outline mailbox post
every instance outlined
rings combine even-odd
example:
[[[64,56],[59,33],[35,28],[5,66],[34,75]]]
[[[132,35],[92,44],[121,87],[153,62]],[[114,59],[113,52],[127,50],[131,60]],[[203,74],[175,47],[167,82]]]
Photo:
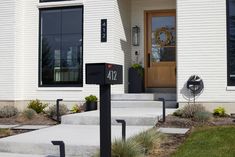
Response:
[[[111,85],[120,84],[124,83],[123,82],[123,69],[121,65],[112,64],[106,63],[96,63],[92,64],[86,64],[86,84],[95,84],[100,85],[100,156],[103,157],[111,157]]]

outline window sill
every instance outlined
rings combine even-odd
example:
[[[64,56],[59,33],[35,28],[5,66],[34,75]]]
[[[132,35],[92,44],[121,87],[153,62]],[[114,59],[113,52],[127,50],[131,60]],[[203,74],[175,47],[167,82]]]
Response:
[[[37,87],[37,90],[40,91],[83,91],[83,87]]]
[[[40,3],[36,6],[39,8],[46,8],[59,7],[74,6],[84,5],[83,4],[83,0],[77,0],[75,1],[70,1],[56,2],[46,2]]]
[[[235,86],[227,86],[226,90],[229,91],[235,91]]]

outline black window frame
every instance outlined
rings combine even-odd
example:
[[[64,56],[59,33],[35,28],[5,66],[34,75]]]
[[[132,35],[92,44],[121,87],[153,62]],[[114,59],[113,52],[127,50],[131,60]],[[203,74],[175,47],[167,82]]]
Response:
[[[84,69],[82,68],[84,68],[83,64],[84,64],[84,31],[84,6],[82,5],[78,5],[80,6],[66,6],[62,7],[44,8],[40,8],[39,11],[39,30],[38,39],[39,43],[38,48],[38,87],[83,87],[83,86],[84,80],[83,82],[84,74],[83,76]],[[81,8],[82,10],[82,52],[81,50],[82,55],[81,62],[82,62],[81,67],[81,83],[75,84],[52,84],[50,85],[46,84],[41,84],[41,62],[40,64],[41,44],[42,44],[41,41],[41,11],[46,10],[50,10],[67,9],[73,9],[76,8]]]
[[[230,0],[226,0],[226,16],[227,20],[226,18],[227,32],[227,86],[235,86],[235,79],[233,80],[231,80],[230,75],[231,75],[230,73],[231,69],[230,62],[231,61],[230,56],[231,55],[230,48],[231,43],[230,42],[230,20],[229,16],[230,12],[229,6]]]

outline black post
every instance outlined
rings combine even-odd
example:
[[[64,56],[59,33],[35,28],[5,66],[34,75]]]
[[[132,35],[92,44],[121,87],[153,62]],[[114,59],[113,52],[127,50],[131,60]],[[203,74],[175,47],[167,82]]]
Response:
[[[125,120],[121,120],[120,119],[116,120],[117,122],[122,124],[122,140],[125,141],[126,141],[126,121]]]
[[[60,149],[60,157],[65,157],[65,145],[63,141],[51,141],[53,145],[58,145]]]
[[[165,122],[165,116],[166,112],[165,99],[163,98],[159,98],[159,101],[162,101],[163,107],[163,121],[161,122]]]
[[[110,85],[100,85],[100,157],[111,157],[111,94]]]
[[[62,99],[57,99],[56,102],[56,108],[57,118],[57,122],[60,123],[60,119],[59,106],[59,102],[64,100]]]

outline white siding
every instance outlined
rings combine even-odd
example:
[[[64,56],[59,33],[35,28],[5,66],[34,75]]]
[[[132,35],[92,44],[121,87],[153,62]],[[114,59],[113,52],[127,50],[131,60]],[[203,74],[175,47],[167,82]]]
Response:
[[[16,59],[15,60],[15,75],[14,77],[15,87],[13,92],[15,93],[15,100],[23,100],[24,98],[24,20],[24,4],[23,0],[17,0],[15,3],[15,54],[14,54]]]
[[[131,26],[133,27],[137,25],[139,28],[140,26],[140,46],[132,46],[132,62],[136,64],[136,60],[135,51],[137,51],[139,52],[138,61],[139,62],[144,66],[144,56],[145,52],[144,47],[144,11],[151,10],[163,10],[176,9],[176,0],[131,0]]]
[[[177,91],[178,93],[178,102],[186,102],[188,98],[185,98],[186,93],[185,84],[187,80],[190,76],[195,74],[201,76],[204,82],[205,88],[203,93],[198,97],[197,101],[204,102],[235,102],[235,91],[227,91],[227,65],[226,34],[226,0],[178,0],[177,4],[178,36],[178,55],[178,59],[177,63],[178,73],[177,77],[178,83]]]
[[[14,89],[14,84],[15,86],[14,80],[15,74],[14,76],[15,55],[15,26],[15,0],[1,0],[0,3],[0,75],[0,99],[3,100],[13,100],[15,96]]]
[[[4,0],[0,2],[0,28],[1,32],[0,37],[0,70],[1,74],[0,81],[0,100],[29,100],[37,98],[43,100],[54,100],[58,98],[62,98],[68,101],[83,100],[86,95],[93,94],[98,95],[98,86],[90,85],[85,85],[85,67],[84,70],[84,86],[80,88],[38,88],[38,63],[39,15],[38,6],[41,7],[38,0],[20,0],[16,1],[10,0]],[[117,20],[114,20],[114,11],[118,6],[115,0],[76,0],[77,4],[82,4],[84,7],[84,68],[86,63],[101,62],[107,62],[119,64],[124,64],[124,57],[121,43],[114,46],[113,44],[116,39],[127,41],[130,40],[128,35],[124,34],[124,27],[115,29],[114,28],[114,23],[121,19],[120,14],[116,16]],[[108,19],[108,42],[104,43],[100,43],[100,19]],[[113,93],[124,93],[124,87],[122,84],[113,89]],[[60,6],[66,5],[72,2],[66,2],[46,3],[53,7],[54,3]],[[119,36],[115,37],[117,29],[123,33]]]
[[[128,69],[131,65],[131,23],[130,0],[115,0],[114,9],[114,17],[115,21],[114,24],[114,51],[115,63],[123,65],[124,73],[123,71],[124,76],[125,90],[127,93],[128,85]],[[124,89],[123,90],[123,85],[119,86],[114,86],[115,91],[113,92],[118,93],[123,93]]]

